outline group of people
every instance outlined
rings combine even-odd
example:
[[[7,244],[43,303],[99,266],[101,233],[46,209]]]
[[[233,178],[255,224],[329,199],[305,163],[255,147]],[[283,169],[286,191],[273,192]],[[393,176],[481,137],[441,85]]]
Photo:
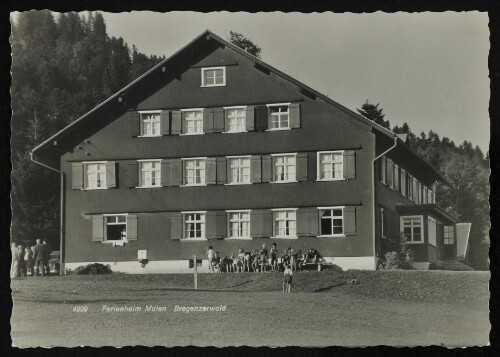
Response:
[[[274,272],[284,271],[287,266],[293,271],[301,271],[304,264],[313,263],[317,263],[321,257],[315,249],[311,248],[308,253],[304,254],[301,249],[295,250],[290,247],[283,249],[281,256],[275,242],[268,251],[265,243],[264,243],[261,250],[254,250],[251,252],[245,252],[244,249],[239,249],[237,256],[232,252],[229,256],[221,257],[218,251],[214,251],[212,246],[208,246],[207,253],[210,271],[215,272]]]
[[[50,275],[49,261],[51,252],[50,246],[46,240],[37,239],[35,246],[26,245],[25,247],[21,244],[16,244],[14,241],[11,245],[12,261],[10,274],[11,278],[26,277],[29,275],[40,276]]]

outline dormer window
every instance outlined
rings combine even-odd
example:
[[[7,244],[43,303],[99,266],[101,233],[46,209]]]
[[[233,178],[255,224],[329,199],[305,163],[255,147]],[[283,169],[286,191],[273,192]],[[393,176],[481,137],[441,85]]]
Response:
[[[210,67],[208,68],[202,68],[201,73],[201,87],[205,87],[224,86],[226,85],[226,72],[225,67]]]

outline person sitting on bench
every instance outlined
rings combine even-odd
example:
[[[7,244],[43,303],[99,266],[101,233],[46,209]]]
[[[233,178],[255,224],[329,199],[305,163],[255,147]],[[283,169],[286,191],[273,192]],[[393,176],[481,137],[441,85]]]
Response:
[[[316,264],[319,260],[319,254],[315,249],[311,248],[307,254],[305,256],[303,265],[304,264]]]

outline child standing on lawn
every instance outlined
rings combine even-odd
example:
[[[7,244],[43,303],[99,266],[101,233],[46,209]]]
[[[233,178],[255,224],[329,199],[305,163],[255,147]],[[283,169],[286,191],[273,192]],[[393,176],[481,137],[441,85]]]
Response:
[[[289,293],[291,292],[292,278],[293,273],[291,269],[290,270],[290,265],[286,265],[285,267],[284,274],[283,288],[283,292],[287,292]]]
[[[209,271],[215,272],[212,263],[213,259],[215,254],[213,249],[212,246],[209,246],[207,250],[207,254],[209,267]]]

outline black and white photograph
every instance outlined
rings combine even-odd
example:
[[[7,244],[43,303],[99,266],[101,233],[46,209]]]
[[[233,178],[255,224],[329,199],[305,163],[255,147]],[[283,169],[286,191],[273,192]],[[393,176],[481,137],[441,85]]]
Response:
[[[11,11],[11,164],[10,287],[12,291],[11,339],[13,347],[142,346],[300,346],[304,347],[427,346],[464,347],[490,345],[489,299],[490,197],[490,98],[488,13],[479,11],[341,13],[148,11],[112,12],[101,11],[59,12],[48,10]]]

